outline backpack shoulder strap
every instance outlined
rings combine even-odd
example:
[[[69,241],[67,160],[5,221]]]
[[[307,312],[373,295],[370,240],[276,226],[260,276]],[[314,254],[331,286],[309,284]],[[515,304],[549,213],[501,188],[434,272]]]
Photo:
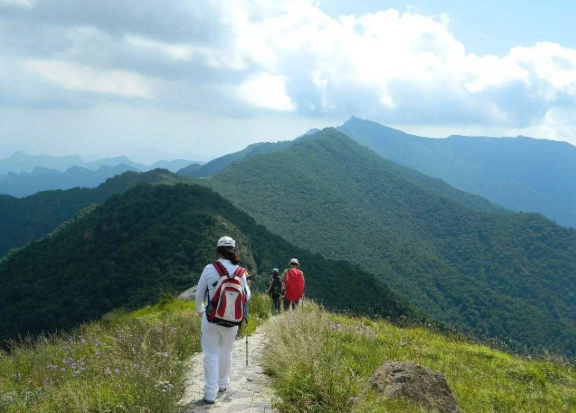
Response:
[[[240,278],[244,276],[246,272],[245,268],[239,267],[238,267],[233,275]]]
[[[228,271],[226,269],[223,264],[218,261],[214,261],[216,262],[213,262],[213,265],[221,277],[226,276],[228,275]]]

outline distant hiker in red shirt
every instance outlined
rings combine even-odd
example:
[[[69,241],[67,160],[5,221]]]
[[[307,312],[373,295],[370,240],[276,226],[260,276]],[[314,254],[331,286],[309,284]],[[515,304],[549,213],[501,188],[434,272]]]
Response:
[[[290,308],[295,309],[299,303],[300,299],[304,296],[305,280],[302,271],[299,269],[300,265],[297,259],[293,258],[288,262],[289,268],[284,271],[282,275],[282,282],[285,289],[284,301],[283,306],[285,311],[289,310]]]

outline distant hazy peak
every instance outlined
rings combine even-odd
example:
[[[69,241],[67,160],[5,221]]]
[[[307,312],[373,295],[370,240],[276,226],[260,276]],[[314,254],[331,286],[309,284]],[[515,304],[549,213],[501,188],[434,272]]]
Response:
[[[294,139],[295,141],[300,139],[314,134],[320,131],[321,130],[317,128],[313,128],[300,135]]]
[[[397,135],[402,135],[411,136],[403,131],[380,124],[369,120],[365,120],[357,117],[353,116],[342,125],[336,128],[337,130],[356,127],[376,129],[383,131],[387,131],[393,133]]]

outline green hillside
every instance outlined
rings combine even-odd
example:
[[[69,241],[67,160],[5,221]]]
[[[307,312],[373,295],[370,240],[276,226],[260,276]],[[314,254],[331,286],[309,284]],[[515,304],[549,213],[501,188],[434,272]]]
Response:
[[[94,189],[76,188],[65,190],[44,191],[25,198],[18,199],[10,196],[0,195],[0,257],[4,256],[10,250],[24,245],[48,234],[64,222],[74,217],[78,211],[92,204],[101,203],[112,195],[122,193],[140,183],[146,182],[169,183],[184,181],[182,177],[164,170],[157,169],[146,173],[127,172],[109,179]]]
[[[458,328],[513,345],[517,349],[527,346],[537,350],[543,347],[572,354],[576,353],[576,315],[573,310],[576,303],[576,231],[562,227],[537,214],[524,214],[505,211],[478,211],[454,201],[458,192],[464,201],[468,196],[453,189],[451,199],[427,188],[431,179],[417,174],[379,156],[331,128],[322,132],[299,142],[284,152],[259,156],[231,166],[205,182],[271,230],[297,245],[331,258],[348,260],[379,276],[393,288],[405,295],[423,311]]]
[[[484,196],[491,201],[512,210],[528,212],[539,212],[563,225],[576,227],[576,148],[568,143],[523,137],[513,138],[499,138],[452,136],[445,139],[432,139],[415,136],[371,122],[353,117],[337,129],[341,132],[384,157],[433,177],[440,178],[459,189]]]
[[[178,174],[190,177],[206,177],[211,176],[223,170],[230,165],[235,162],[250,158],[256,155],[277,152],[292,146],[292,141],[284,141],[275,143],[265,142],[252,144],[240,151],[223,156],[213,160],[203,165],[193,164],[178,171]]]
[[[416,315],[405,302],[374,277],[343,262],[330,261],[292,245],[278,236],[271,233],[210,189],[194,185],[181,184],[176,186],[158,185],[141,185],[119,196],[113,196],[100,206],[54,234],[14,252],[0,264],[0,342],[21,335],[71,328],[82,322],[95,319],[118,307],[134,308],[153,303],[165,294],[179,293],[196,283],[204,266],[213,260],[214,241],[224,234],[232,235],[238,241],[245,265],[252,274],[259,274],[257,285],[265,285],[273,267],[281,268],[293,256],[300,258],[307,280],[307,295],[332,308],[396,318]]]
[[[458,337],[442,335],[424,328],[399,328],[389,323],[334,315],[313,307],[309,307],[288,317],[282,317],[268,329],[270,345],[265,355],[265,367],[274,380],[274,388],[277,398],[276,408],[281,412],[398,413],[432,412],[407,400],[389,400],[369,387],[369,379],[384,361],[411,361],[444,374],[462,411],[473,413],[571,413],[576,411],[576,370],[570,364],[547,359],[530,359],[514,356],[479,344],[467,342]]]

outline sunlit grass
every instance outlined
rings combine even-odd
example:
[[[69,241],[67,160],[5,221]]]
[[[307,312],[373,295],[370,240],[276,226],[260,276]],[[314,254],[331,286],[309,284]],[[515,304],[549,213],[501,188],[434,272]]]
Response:
[[[200,351],[200,320],[196,315],[193,302],[167,299],[158,304],[129,313],[118,311],[105,316],[102,320],[79,327],[74,333],[64,337],[43,338],[16,346],[9,355],[5,353],[0,353],[0,412],[52,412],[56,413],[77,412],[175,412],[184,390],[185,371],[189,366],[187,361],[194,352]],[[256,294],[251,302],[249,330],[253,331],[269,315],[269,298]]]
[[[409,360],[444,373],[460,405],[465,412],[551,412],[576,412],[576,372],[573,366],[548,360],[531,360],[510,355],[479,344],[472,344],[456,338],[451,338],[423,328],[400,328],[386,322],[377,322],[367,319],[331,315],[315,306],[309,306],[303,310],[282,315],[270,328],[270,347],[265,353],[266,370],[275,377],[274,384],[277,396],[276,407],[283,412],[418,412],[424,410],[405,401],[386,400],[369,389],[368,379],[385,360]]]

